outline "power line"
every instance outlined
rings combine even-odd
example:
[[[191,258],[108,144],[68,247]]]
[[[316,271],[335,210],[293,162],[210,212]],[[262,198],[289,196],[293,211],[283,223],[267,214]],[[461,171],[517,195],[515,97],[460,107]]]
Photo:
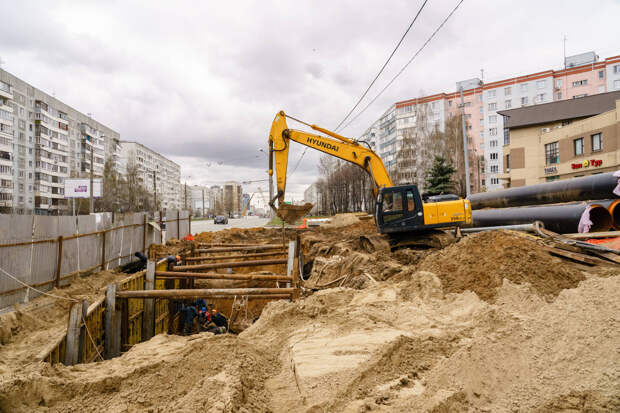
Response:
[[[344,129],[346,128],[351,124],[375,102],[392,84],[405,70],[422,51],[426,46],[434,37],[450,18],[456,11],[465,0],[461,0],[442,22],[426,41],[417,51],[413,56],[403,67],[390,81],[363,109],[344,126],[341,128]]]
[[[388,64],[412,27],[415,22],[418,18],[421,12],[425,6],[428,0],[424,0],[423,4],[421,6],[405,32],[401,37],[397,44],[373,80],[358,100],[353,107],[337,126],[334,130],[337,131],[340,126],[342,125],[358,106],[374,84],[378,79],[381,74]]]

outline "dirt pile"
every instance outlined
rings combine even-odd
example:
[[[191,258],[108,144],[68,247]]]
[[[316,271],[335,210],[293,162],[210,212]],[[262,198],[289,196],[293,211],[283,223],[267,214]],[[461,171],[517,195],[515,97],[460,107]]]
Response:
[[[359,239],[375,228],[366,221],[353,226],[305,232],[302,237],[303,249],[311,263],[308,287],[344,278],[353,288],[326,288],[294,302],[278,301],[267,304],[260,318],[240,335],[213,336],[208,333],[187,337],[161,335],[134,347],[119,358],[89,365],[49,367],[23,358],[0,374],[0,411],[30,412],[101,411],[119,412],[166,411],[247,412],[262,411],[285,412],[443,412],[620,411],[620,300],[620,279],[618,270],[584,266],[556,258],[536,248],[536,244],[526,237],[507,232],[477,234],[439,251],[371,251]],[[210,236],[210,242],[239,242],[270,243],[283,233],[271,230],[233,230]],[[0,364],[5,354],[0,346]]]
[[[492,301],[496,298],[498,289],[506,279],[518,284],[529,283],[536,292],[547,299],[551,299],[556,296],[564,289],[576,287],[584,277],[582,273],[585,267],[553,256],[537,247],[536,243],[527,236],[507,231],[489,231],[468,236],[457,243],[423,258],[417,269],[433,272],[441,279],[444,293],[457,293],[469,290],[473,291],[484,300]]]

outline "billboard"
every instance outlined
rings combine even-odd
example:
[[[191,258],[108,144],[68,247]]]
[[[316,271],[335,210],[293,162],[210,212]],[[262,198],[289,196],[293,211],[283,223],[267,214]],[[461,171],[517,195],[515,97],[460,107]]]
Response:
[[[65,179],[65,198],[90,198],[90,179]],[[102,195],[102,178],[98,178],[93,180],[93,198],[100,198]]]

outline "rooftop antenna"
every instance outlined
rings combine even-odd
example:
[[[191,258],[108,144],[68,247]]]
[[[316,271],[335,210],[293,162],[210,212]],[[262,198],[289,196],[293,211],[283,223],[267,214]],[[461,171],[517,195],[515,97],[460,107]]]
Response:
[[[483,84],[484,82],[484,69],[482,68],[480,69],[481,75],[481,80]]]
[[[564,35],[563,40],[563,47],[564,65],[564,69],[566,69],[566,45],[567,37],[568,36]]]

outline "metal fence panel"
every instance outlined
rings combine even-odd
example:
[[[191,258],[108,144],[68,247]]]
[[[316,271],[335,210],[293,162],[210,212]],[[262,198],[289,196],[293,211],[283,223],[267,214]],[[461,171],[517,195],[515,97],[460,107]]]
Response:
[[[177,225],[176,218],[177,220],[177,211],[168,210],[166,213],[167,223],[168,221],[167,228],[166,241],[167,241],[174,238],[178,238]]]
[[[189,218],[188,220],[190,213],[186,210],[182,210],[184,211],[180,211],[181,222],[180,223],[181,234],[179,235],[179,239],[181,239],[188,235],[190,231],[189,230]]]
[[[24,245],[22,246],[0,248],[0,268],[25,283],[29,283],[31,276],[30,271],[32,249],[32,245]],[[30,242],[32,239],[32,230],[33,216],[6,215],[0,215],[0,243],[5,244],[24,242]],[[0,308],[6,307],[22,301],[26,294],[26,290],[23,285],[13,279],[4,273],[0,271]]]
[[[27,283],[33,285],[40,285],[43,287],[51,288],[53,283],[42,285],[43,283],[52,281],[56,278],[57,262],[58,243],[47,242],[33,245],[31,264],[31,276]],[[58,217],[52,216],[38,216],[34,215],[34,240],[44,240],[57,238],[59,233],[58,224]]]
[[[129,255],[133,254],[133,234],[134,230],[133,223],[133,213],[129,213],[124,215],[122,225],[127,227],[120,230],[121,238],[121,243],[119,251],[120,263],[119,265],[122,265],[130,261]]]
[[[79,238],[79,267],[81,271],[89,269],[100,263],[97,259],[101,252],[101,248],[99,244],[99,235],[91,235],[89,236]],[[96,217],[93,215],[83,215],[78,217],[78,229],[80,234],[84,234],[91,233],[96,231]]]
[[[71,274],[77,275],[78,269],[78,238],[72,238],[74,239],[63,240],[61,267],[61,276],[65,276]],[[72,236],[77,233],[77,219],[73,216],[58,216],[58,227],[59,235],[66,237]],[[61,281],[61,285],[65,285],[71,282],[68,278]]]
[[[106,233],[106,261],[108,261],[118,257],[118,253],[120,248],[120,238],[119,230],[112,229]],[[115,214],[113,223],[110,221],[109,225],[105,228],[114,228],[122,225],[122,215]],[[111,261],[107,264],[107,268],[113,268],[118,266],[118,261]]]

